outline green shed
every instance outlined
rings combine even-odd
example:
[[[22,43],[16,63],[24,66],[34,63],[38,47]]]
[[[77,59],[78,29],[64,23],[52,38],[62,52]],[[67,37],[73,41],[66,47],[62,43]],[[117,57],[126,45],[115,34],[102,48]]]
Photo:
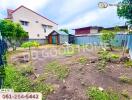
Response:
[[[48,43],[51,44],[62,44],[70,42],[69,41],[69,34],[66,33],[61,31],[55,31],[55,30],[51,32],[47,37]]]

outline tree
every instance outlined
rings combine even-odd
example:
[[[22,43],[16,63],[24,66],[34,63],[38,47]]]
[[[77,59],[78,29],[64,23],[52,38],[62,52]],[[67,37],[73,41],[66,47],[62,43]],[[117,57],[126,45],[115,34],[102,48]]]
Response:
[[[101,32],[101,40],[105,43],[106,43],[108,47],[109,47],[111,51],[113,50],[112,47],[112,41],[114,40],[115,36],[116,35],[114,31],[104,30],[102,31]]]
[[[69,33],[68,29],[60,29],[60,31],[64,32],[68,34],[69,34]]]
[[[132,24],[132,0],[123,0],[123,1],[119,3],[122,5],[118,6],[117,11],[119,17],[123,17],[123,18],[127,19],[129,24]]]
[[[24,43],[20,46],[24,48],[29,48],[29,55],[30,57],[29,56],[31,62],[32,60],[32,59],[31,47],[38,47],[40,44],[36,41],[29,41]]]
[[[0,29],[2,37],[8,42],[9,42],[11,46],[13,49],[14,50],[16,50],[16,45],[20,43],[21,44],[23,39],[27,38],[28,36],[27,32],[24,31],[20,24],[16,23],[12,22],[14,21],[9,20],[5,19],[7,20],[0,20]]]

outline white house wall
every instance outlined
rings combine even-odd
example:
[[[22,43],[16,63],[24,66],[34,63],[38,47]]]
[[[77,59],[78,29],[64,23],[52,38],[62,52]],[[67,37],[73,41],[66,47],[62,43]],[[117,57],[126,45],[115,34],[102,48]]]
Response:
[[[21,7],[21,8],[14,12],[12,16],[13,16],[13,21],[15,22],[19,22],[20,24],[20,20],[24,21],[28,21],[29,22],[28,26],[23,26],[24,30],[28,32],[29,36],[29,39],[45,39],[45,35],[46,36],[52,31],[57,29],[57,25],[54,23],[46,19],[45,19],[42,17],[23,7]],[[53,26],[54,27],[50,30],[47,30],[45,34],[43,27],[42,28],[42,24],[47,25]],[[38,21],[38,23],[35,22]],[[38,35],[39,33],[39,37]]]

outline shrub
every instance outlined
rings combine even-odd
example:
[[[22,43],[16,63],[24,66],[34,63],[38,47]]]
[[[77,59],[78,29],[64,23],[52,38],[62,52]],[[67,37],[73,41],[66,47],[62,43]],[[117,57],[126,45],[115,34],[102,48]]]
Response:
[[[126,83],[132,83],[132,79],[127,77],[128,76],[123,75],[119,77],[120,81]]]
[[[108,91],[102,91],[100,90],[96,87],[91,87],[86,90],[86,94],[89,98],[91,100],[119,100],[119,98],[117,94],[112,91],[110,91],[106,92]]]
[[[127,90],[123,90],[121,94],[122,95],[126,98],[130,99],[129,94],[128,96],[128,91]]]
[[[24,48],[29,48],[30,60],[31,62],[32,60],[31,47],[38,47],[40,45],[39,42],[35,41],[29,41],[24,43],[20,46]]]
[[[105,68],[107,64],[108,63],[104,60],[100,60],[97,65],[97,69],[100,71],[104,71]]]
[[[63,79],[68,75],[69,71],[69,69],[65,66],[60,65],[58,62],[54,61],[54,62],[49,63],[46,68],[47,73],[48,72],[52,72],[51,73],[56,75],[59,79]]]
[[[32,66],[25,66],[21,68],[20,69],[20,73],[25,76],[26,76],[30,75],[34,73],[34,70]]]
[[[83,57],[80,57],[77,61],[82,64],[85,64],[86,63],[88,59],[86,57],[82,56]]]
[[[100,35],[102,42],[106,43],[107,45],[110,49],[112,52],[113,47],[112,49],[112,41],[114,40],[116,33],[117,32],[107,30],[103,30],[102,32],[101,30],[101,35]]]
[[[120,58],[120,56],[116,54],[110,54],[110,59],[115,60]]]
[[[116,54],[113,54],[107,51],[100,51],[99,53],[99,57],[103,60],[107,61],[119,59],[120,56]]]
[[[130,60],[125,62],[125,66],[128,68],[132,68],[132,61]]]

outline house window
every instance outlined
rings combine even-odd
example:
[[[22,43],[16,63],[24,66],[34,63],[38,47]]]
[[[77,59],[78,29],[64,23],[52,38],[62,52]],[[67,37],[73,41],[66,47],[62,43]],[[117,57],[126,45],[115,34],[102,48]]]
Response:
[[[29,22],[27,21],[20,21],[23,26],[28,26]]]
[[[47,25],[48,29],[52,29],[53,27],[54,26]]]
[[[51,30],[53,26],[47,25],[43,25],[42,23],[43,30],[44,28],[44,33],[48,32],[47,31],[47,30]]]
[[[37,23],[39,23],[39,21],[34,21]]]
[[[44,32],[45,33],[46,33],[47,27],[47,25],[42,25]]]
[[[40,37],[39,33],[38,35],[37,33],[37,37]]]

